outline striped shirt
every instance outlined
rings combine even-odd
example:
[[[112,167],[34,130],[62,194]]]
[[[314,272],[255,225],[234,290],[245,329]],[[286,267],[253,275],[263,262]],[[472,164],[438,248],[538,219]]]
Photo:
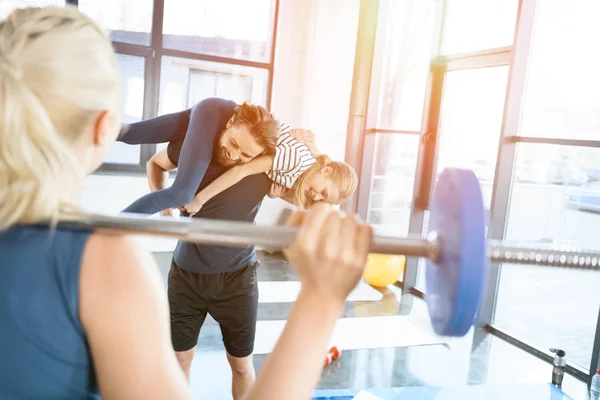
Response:
[[[315,158],[311,154],[307,146],[298,141],[289,134],[290,130],[289,126],[282,124],[282,132],[279,137],[277,145],[275,149],[275,154],[272,169],[265,174],[273,181],[284,186],[291,190],[297,180],[310,166],[316,162]]]

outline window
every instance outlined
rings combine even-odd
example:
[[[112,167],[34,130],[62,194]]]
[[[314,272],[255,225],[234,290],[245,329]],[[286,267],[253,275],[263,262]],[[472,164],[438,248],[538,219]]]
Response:
[[[389,128],[410,131],[420,131],[430,62],[436,39],[435,34],[436,11],[439,6],[439,2],[435,0],[409,0],[399,1],[383,2],[379,11],[380,25],[383,19],[388,19],[389,23],[383,24],[385,38],[384,49],[381,53],[383,58],[383,68],[379,91],[379,100],[377,128]]]
[[[446,77],[442,105],[438,144],[438,157],[436,169],[437,173],[448,167],[455,167],[471,169],[475,172],[481,183],[486,207],[490,207],[492,186],[494,181],[496,160],[503,115],[508,73],[508,67],[499,67],[453,71],[447,72]]]
[[[268,72],[264,69],[228,64],[169,57],[164,56],[162,61],[160,90],[159,115],[180,111],[191,107],[204,99],[212,97],[222,97],[241,103],[246,100],[265,105],[267,96]],[[156,149],[159,151],[167,147],[166,143],[157,145]]]
[[[56,6],[63,7],[65,6],[65,0],[0,0],[0,20],[5,19],[14,9],[28,7]]]
[[[453,54],[470,52],[508,46],[512,47],[519,0],[447,0],[444,21],[444,26],[442,50],[442,54]]]
[[[600,63],[600,53],[592,50],[600,46],[600,26],[597,22],[597,17],[600,13],[600,3],[596,0],[578,0],[575,4],[566,0],[539,0],[524,101],[522,122],[519,134],[523,136],[553,138],[560,138],[597,140],[600,136],[600,77],[597,70]]]
[[[479,179],[483,194],[484,205],[488,210],[490,206],[495,173],[496,161],[503,116],[508,74],[508,66],[450,71],[446,73],[440,119],[435,182],[443,169],[450,167],[464,168],[473,170]],[[416,287],[425,292],[426,263],[424,259],[420,259]],[[422,233],[428,231],[429,212],[425,211]]]
[[[252,98],[252,94],[253,78],[248,75],[234,75],[224,72],[214,72],[210,70],[200,69],[190,69],[188,88],[188,97],[187,104],[192,105],[203,99],[211,97],[222,97],[232,99],[240,99],[240,101]]]
[[[426,291],[426,268],[427,260],[421,257],[418,262],[418,272],[416,284],[415,286],[420,290],[425,293]],[[423,232],[428,232],[429,212],[427,209],[424,214]]]
[[[372,88],[371,96],[377,96],[376,109],[368,111],[376,113],[376,123],[374,136],[368,137],[373,145],[371,154],[365,155],[365,160],[370,160],[369,175],[361,177],[368,180],[370,191],[361,195],[369,198],[361,210],[379,234],[390,236],[405,236],[408,232],[412,202],[415,173],[420,143],[420,136],[425,98],[427,87],[430,61],[436,50],[436,16],[443,2],[439,0],[403,0],[401,1],[381,1],[379,7],[377,36],[375,53],[380,55],[381,60],[375,60],[372,82],[378,87]],[[376,133],[380,130],[403,131],[394,133]]]
[[[274,25],[273,18],[275,9],[273,0],[169,0],[165,0],[163,31],[163,44],[165,48],[237,59],[267,62],[271,59],[271,49]]]
[[[79,0],[78,4],[79,9],[90,16],[104,28],[110,31],[111,41],[142,45],[150,45],[151,41],[151,33],[153,10],[153,0]]]
[[[389,236],[406,236],[408,232],[409,221],[411,208],[415,173],[419,144],[419,135],[403,135],[377,134],[375,140],[375,155],[373,161],[373,174],[371,183],[367,221],[374,226],[378,234]]]
[[[257,68],[228,64],[210,62],[170,57],[163,57],[161,71],[159,114],[161,115],[182,110],[191,107],[198,102],[209,97],[224,97],[240,103],[247,100],[266,105],[268,74],[266,70]]]
[[[123,110],[125,124],[188,108],[204,98],[218,96],[239,102],[250,100],[269,107],[271,80],[273,75],[272,48],[276,22],[276,0],[164,0],[160,1],[148,0],[81,0],[73,2],[108,32],[115,48],[124,81]],[[137,146],[115,143],[99,172],[142,172],[146,163],[157,149],[165,148],[166,144],[144,144]],[[36,3],[52,3],[52,1],[0,1],[0,13],[7,4]],[[160,32],[152,32],[155,26],[161,26]],[[163,10],[154,10],[155,5]]]
[[[120,71],[122,75],[122,101],[123,123],[130,123],[142,120],[144,97],[144,76],[145,58],[121,54],[117,54],[117,58]],[[140,163],[140,145],[130,145],[116,141],[111,148],[109,153],[105,159],[105,163],[113,163],[136,164]]]
[[[511,193],[506,240],[515,241],[552,243],[556,245],[577,243],[581,246],[597,248],[600,241],[600,149],[524,143],[517,145],[516,169]],[[566,350],[568,359],[585,369],[589,368],[600,299],[600,274],[591,271],[504,264],[501,270],[497,308],[494,324],[509,333],[544,350],[554,346]]]

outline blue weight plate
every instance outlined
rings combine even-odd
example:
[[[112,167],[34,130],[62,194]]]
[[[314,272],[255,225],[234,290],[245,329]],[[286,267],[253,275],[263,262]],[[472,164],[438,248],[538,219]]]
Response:
[[[482,300],[487,270],[485,215],[481,190],[478,180],[473,171],[461,169],[446,169],[440,175],[430,203],[429,232],[437,232],[440,244],[440,256],[436,263],[428,259],[426,274],[426,299],[433,328],[441,336],[464,336],[473,325]]]

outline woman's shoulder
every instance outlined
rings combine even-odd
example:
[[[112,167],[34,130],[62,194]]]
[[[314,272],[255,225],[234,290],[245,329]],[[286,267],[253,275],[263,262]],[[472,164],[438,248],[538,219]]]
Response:
[[[94,260],[117,257],[125,258],[146,252],[143,248],[132,236],[124,234],[96,231],[91,234],[88,243],[86,250],[92,257]]]

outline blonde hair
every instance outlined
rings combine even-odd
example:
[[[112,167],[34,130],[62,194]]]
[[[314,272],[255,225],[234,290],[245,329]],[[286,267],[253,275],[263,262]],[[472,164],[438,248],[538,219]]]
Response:
[[[89,18],[74,8],[47,7],[17,9],[0,23],[0,232],[16,224],[34,223],[50,219],[54,220],[60,211],[74,206],[77,193],[86,174],[74,150],[74,144],[98,112],[109,111],[118,115],[120,108],[120,78],[112,45],[101,29]]]
[[[313,201],[307,197],[304,188],[305,184],[315,175],[319,173],[325,167],[331,167],[330,179],[335,183],[339,190],[339,198],[336,204],[340,204],[348,200],[354,193],[357,187],[358,181],[357,174],[351,166],[343,162],[331,160],[327,155],[319,155],[313,165],[307,170],[303,174],[297,181],[294,187],[294,195],[293,201],[295,205],[307,209],[312,205]]]

